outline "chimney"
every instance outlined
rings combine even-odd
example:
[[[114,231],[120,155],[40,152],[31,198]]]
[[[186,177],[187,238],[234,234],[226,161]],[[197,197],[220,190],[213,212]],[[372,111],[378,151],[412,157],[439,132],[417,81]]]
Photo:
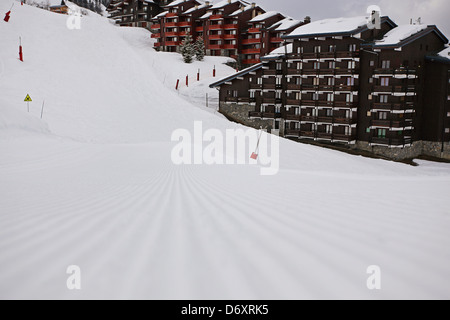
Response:
[[[231,4],[231,1],[233,0],[228,0],[228,4]]]
[[[256,7],[256,3],[253,2],[251,5],[253,9],[254,8]]]
[[[205,5],[208,6],[210,6],[210,1],[205,1]]]
[[[199,4],[196,4],[195,7],[197,10],[199,8]]]
[[[304,24],[306,24],[311,23],[311,17],[310,16],[306,16],[304,19]]]
[[[242,12],[246,9],[245,8],[244,6],[241,6],[241,10]]]

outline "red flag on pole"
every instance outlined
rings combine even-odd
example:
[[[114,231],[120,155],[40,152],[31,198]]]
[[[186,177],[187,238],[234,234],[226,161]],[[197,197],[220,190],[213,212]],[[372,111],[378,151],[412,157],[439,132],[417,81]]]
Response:
[[[22,63],[23,61],[23,49],[21,43],[21,38],[19,38],[20,42],[19,47],[19,59]]]

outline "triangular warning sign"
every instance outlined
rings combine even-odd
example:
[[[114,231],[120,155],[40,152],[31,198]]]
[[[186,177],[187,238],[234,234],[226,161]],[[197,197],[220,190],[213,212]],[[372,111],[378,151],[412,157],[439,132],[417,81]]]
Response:
[[[28,93],[24,101],[27,102],[32,102],[32,100],[30,96],[29,95]]]

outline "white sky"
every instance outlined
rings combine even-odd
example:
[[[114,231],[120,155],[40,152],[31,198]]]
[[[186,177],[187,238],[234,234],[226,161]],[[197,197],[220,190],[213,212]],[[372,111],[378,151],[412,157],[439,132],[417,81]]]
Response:
[[[315,21],[326,18],[347,17],[365,15],[368,6],[373,5],[378,5],[382,10],[381,14],[390,16],[397,24],[408,24],[411,18],[416,19],[421,17],[423,23],[428,25],[435,24],[445,34],[447,38],[450,38],[450,0],[348,0],[316,0],[312,1],[300,0],[246,0],[250,2],[255,2],[260,5],[266,10],[276,10],[281,12],[294,18],[301,19],[308,15]]]

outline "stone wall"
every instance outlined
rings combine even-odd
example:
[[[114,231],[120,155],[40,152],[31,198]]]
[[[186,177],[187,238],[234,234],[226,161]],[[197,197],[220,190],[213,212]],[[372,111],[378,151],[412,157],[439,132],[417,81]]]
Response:
[[[354,148],[358,150],[362,150],[370,152],[375,155],[398,161],[408,159],[412,159],[422,155],[450,160],[450,144],[445,142],[444,147],[444,152],[441,152],[442,148],[442,142],[418,141],[414,142],[411,147],[399,148],[392,148],[381,146],[370,146],[368,142],[362,141],[358,141]]]
[[[230,103],[220,102],[219,107],[219,111],[230,119],[244,125],[258,129],[261,127],[266,130],[270,132],[273,127],[273,120],[251,119],[248,116],[249,112],[255,110],[255,105],[244,104]]]

